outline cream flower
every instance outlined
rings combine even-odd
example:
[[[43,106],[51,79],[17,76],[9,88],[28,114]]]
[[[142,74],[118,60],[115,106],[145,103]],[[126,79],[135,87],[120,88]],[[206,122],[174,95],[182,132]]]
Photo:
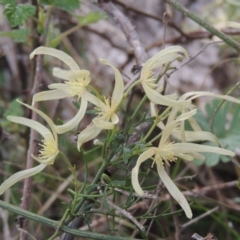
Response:
[[[21,180],[29,177],[35,175],[40,172],[48,165],[52,165],[59,152],[58,147],[58,139],[54,124],[50,118],[42,112],[35,108],[26,104],[22,103],[21,101],[17,100],[20,103],[39,114],[48,124],[50,127],[51,131],[41,124],[33,120],[22,117],[8,116],[7,119],[13,122],[27,126],[35,130],[41,134],[43,138],[41,145],[40,143],[41,149],[38,156],[31,155],[33,158],[41,164],[36,167],[21,171],[14,174],[2,183],[0,187],[0,195],[2,194],[9,188],[17,182]]]
[[[216,136],[210,132],[204,131],[201,130],[200,126],[193,131],[185,131],[184,126],[184,122],[183,120],[180,124],[180,128],[176,128],[172,129],[171,136],[176,137],[174,138],[180,139],[184,142],[206,141],[210,141],[215,143],[218,147],[220,145]],[[157,125],[162,131],[165,127],[164,123],[161,121],[159,121],[155,107],[155,106],[156,105],[151,102],[150,104],[151,114],[152,117],[156,117]],[[176,117],[176,114],[179,109],[180,108],[174,108],[170,113],[169,118],[171,121],[175,120],[171,118],[172,116]],[[189,114],[192,116],[186,119],[195,124],[195,119],[192,117],[194,114],[193,115]],[[189,112],[188,113],[195,111],[196,113],[196,109]],[[170,122],[169,120],[166,122]]]
[[[89,94],[87,100],[97,106],[96,111],[97,109],[98,115],[98,116],[93,119],[91,124],[84,130],[78,135],[78,147],[79,151],[83,143],[95,138],[102,130],[103,129],[113,129],[115,125],[119,122],[119,118],[116,114],[117,109],[123,98],[124,88],[124,83],[121,75],[118,69],[105,60],[101,60],[101,62],[109,66],[113,69],[115,77],[115,84],[113,92],[112,97],[111,99],[107,98],[104,98],[104,101],[102,101],[96,97],[92,95]]]
[[[161,95],[156,89],[157,85],[155,81],[156,79],[152,76],[153,74],[152,70],[164,64],[168,63],[177,59],[178,60],[182,60],[183,56],[188,57],[188,55],[187,51],[183,48],[179,46],[172,46],[162,50],[156,54],[151,58],[144,64],[141,72],[141,76],[139,81],[141,84],[149,100],[153,103],[172,107],[176,106],[177,107],[182,106],[180,107],[189,106],[190,102],[188,101],[176,100],[171,97]]]
[[[59,68],[53,68],[53,76],[67,80],[63,83],[59,83],[51,84],[47,87],[49,87],[50,91],[45,91],[38,93],[34,95],[32,104],[33,106],[35,102],[40,101],[52,100],[61,99],[68,97],[72,97],[77,96],[78,100],[81,99],[81,105],[79,109],[77,114],[70,120],[66,123],[62,125],[55,125],[57,133],[61,134],[71,130],[72,129],[77,126],[84,116],[87,108],[87,96],[91,93],[88,93],[86,89],[90,82],[89,71],[84,70],[80,70],[79,66],[77,64],[72,57],[61,51],[56,49],[44,47],[39,47],[30,54],[30,58],[33,58],[35,55],[40,54],[49,55],[57,58],[63,61],[71,70],[66,70]]]
[[[180,115],[176,120],[167,124],[163,131],[158,147],[151,147],[142,153],[139,157],[135,166],[132,171],[132,184],[134,189],[139,195],[143,195],[144,193],[139,183],[138,177],[139,169],[141,164],[148,159],[153,157],[153,164],[156,163],[158,173],[162,181],[165,185],[168,190],[173,197],[179,204],[182,208],[188,218],[192,218],[192,213],[188,203],[183,195],[174,183],[167,174],[164,168],[164,163],[168,164],[171,162],[176,161],[178,157],[190,161],[199,156],[199,152],[211,152],[224,155],[233,156],[235,155],[234,152],[217,147],[206,146],[192,143],[179,143],[169,142],[169,136],[171,135],[172,129],[176,129],[181,122],[193,116],[196,112],[196,110]],[[200,155],[203,159],[203,155]]]
[[[176,129],[172,131],[172,135],[183,141],[209,141],[213,142],[217,145],[219,145],[219,143],[217,137],[213,134],[212,133],[203,131],[197,122],[192,116],[188,120],[193,130],[194,131],[185,131],[184,128],[184,122],[181,122],[179,131],[178,129],[177,131]],[[196,98],[206,96],[222,99],[231,102],[235,103],[240,104],[240,99],[238,99],[228,95],[222,95],[214,93],[201,91],[196,91],[194,92],[189,92],[182,95],[179,99],[180,101],[189,100],[191,101]],[[188,112],[189,110],[189,106],[187,107],[174,107],[170,113],[168,119],[167,123],[169,123],[175,119],[178,113],[178,112],[183,113]],[[161,128],[159,124],[158,126]]]

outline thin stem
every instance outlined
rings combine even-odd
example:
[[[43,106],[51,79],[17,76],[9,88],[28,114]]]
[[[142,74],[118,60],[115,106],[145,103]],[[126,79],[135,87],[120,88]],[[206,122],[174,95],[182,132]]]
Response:
[[[140,109],[146,101],[147,100],[147,96],[145,95],[142,99],[141,101],[138,105],[131,117],[130,119],[133,120],[136,116],[138,113]]]
[[[182,13],[192,20],[197,23],[208,31],[214,35],[218,36],[221,39],[227,44],[233,48],[238,52],[240,52],[240,45],[234,40],[230,37],[226,35],[222,32],[218,30],[204,20],[199,17],[188,9],[186,8],[182,5],[174,0],[165,0],[163,1],[167,3],[170,5],[178,11]]]
[[[58,229],[60,224],[56,221],[46,218],[20,208],[13,205],[0,200],[0,207],[7,210],[15,213],[42,224],[44,224],[51,227],[51,228]],[[88,232],[79,230],[73,229],[65,225],[62,225],[59,229],[67,233],[73,234],[73,235],[85,237],[87,239],[91,239],[116,240],[133,240],[132,238],[115,236],[96,233],[92,232]],[[136,240],[141,240],[139,239],[133,239]]]
[[[129,93],[133,88],[134,87],[140,83],[140,80],[136,81],[131,85],[128,87],[126,92],[124,93],[123,98],[127,97],[127,96]]]
[[[218,111],[226,100],[224,98],[214,110],[213,114],[210,120],[210,129],[212,133],[214,133],[213,124],[213,122]],[[240,86],[240,82],[237,83],[237,84],[228,91],[226,95],[230,95],[232,93]]]

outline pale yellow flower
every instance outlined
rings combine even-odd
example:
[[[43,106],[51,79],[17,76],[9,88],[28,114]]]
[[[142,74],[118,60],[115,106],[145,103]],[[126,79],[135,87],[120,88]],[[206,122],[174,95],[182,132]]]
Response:
[[[87,100],[97,106],[96,111],[97,109],[98,115],[98,116],[93,119],[91,124],[84,130],[78,135],[78,147],[79,151],[83,143],[84,143],[95,138],[102,130],[103,129],[113,129],[115,125],[119,122],[119,118],[116,114],[118,107],[121,102],[123,98],[124,88],[124,83],[121,75],[118,69],[105,60],[101,60],[101,62],[109,66],[113,69],[115,77],[115,84],[112,96],[111,98],[104,98],[104,101],[102,101],[96,97],[92,95],[89,94]]]
[[[172,135],[183,141],[209,141],[213,142],[217,145],[219,145],[219,143],[217,137],[213,134],[209,132],[203,131],[197,122],[192,116],[188,120],[193,130],[194,131],[185,131],[184,128],[184,122],[181,122],[179,131],[178,129],[177,131],[176,129],[172,131]],[[238,99],[228,95],[222,95],[214,93],[201,91],[196,91],[194,92],[189,92],[182,95],[179,99],[180,100],[188,100],[192,101],[196,98],[206,96],[222,99],[231,102],[235,103],[240,104],[240,99]],[[185,113],[189,111],[190,111],[189,105],[188,107],[174,107],[170,113],[168,119],[167,123],[169,123],[174,120],[179,112],[181,113]],[[158,126],[161,128],[159,124]]]
[[[184,196],[177,187],[167,174],[164,168],[164,163],[169,164],[170,162],[177,161],[178,157],[189,161],[193,160],[195,157],[199,157],[199,152],[210,152],[230,156],[235,156],[234,152],[217,147],[213,147],[191,143],[176,143],[168,141],[171,134],[173,129],[177,129],[180,123],[189,118],[193,116],[196,112],[196,110],[180,115],[175,121],[168,123],[162,132],[162,136],[159,143],[158,147],[150,147],[140,155],[137,161],[136,165],[132,170],[132,184],[135,192],[142,196],[144,193],[139,183],[138,176],[140,165],[149,158],[153,158],[153,164],[156,163],[158,173],[162,181],[165,185],[168,190],[173,197],[179,204],[182,208],[188,218],[192,218],[192,212],[187,201]],[[200,154],[201,159],[204,156]]]
[[[81,70],[77,64],[72,57],[61,51],[56,49],[45,47],[39,47],[30,54],[30,58],[33,58],[35,55],[40,54],[49,55],[57,58],[63,61],[71,70],[65,70],[57,67],[53,68],[53,76],[67,80],[63,83],[55,83],[48,86],[51,90],[38,93],[34,95],[32,104],[33,106],[35,102],[40,101],[52,100],[61,99],[68,97],[72,97],[77,96],[78,100],[82,99],[81,100],[81,104],[79,109],[76,115],[70,120],[66,123],[62,125],[55,125],[57,133],[61,134],[71,130],[72,129],[77,126],[84,116],[87,108],[87,97],[90,93],[87,92],[87,87],[90,82],[89,71]]]
[[[172,107],[176,106],[177,107],[182,106],[180,107],[189,106],[190,102],[188,101],[177,100],[172,97],[167,96],[163,96],[157,89],[156,79],[153,76],[153,69],[160,67],[164,64],[166,64],[175,60],[182,60],[184,56],[185,57],[189,56],[186,50],[183,48],[179,46],[173,46],[166,48],[157,53],[144,64],[141,72],[141,76],[139,81],[141,84],[149,100],[153,103]]]
[[[25,104],[18,100],[16,100],[20,103],[39,114],[48,124],[50,127],[51,131],[47,128],[38,122],[33,120],[22,117],[12,116],[8,116],[7,119],[13,122],[27,126],[35,130],[41,134],[43,138],[42,143],[38,145],[41,145],[41,149],[38,156],[31,155],[33,158],[41,164],[36,167],[21,171],[14,174],[2,183],[0,187],[0,195],[4,193],[8,189],[17,182],[21,180],[29,177],[35,175],[40,172],[48,165],[52,165],[59,152],[58,147],[58,139],[56,130],[54,125],[51,119],[46,115],[42,112],[32,106]]]

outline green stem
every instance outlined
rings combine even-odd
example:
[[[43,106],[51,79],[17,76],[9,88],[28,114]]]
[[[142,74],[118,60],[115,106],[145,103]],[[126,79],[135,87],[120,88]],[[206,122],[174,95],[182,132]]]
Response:
[[[138,105],[131,117],[130,120],[133,120],[136,116],[140,109],[146,101],[147,100],[147,96],[145,95],[142,99],[141,101]]]
[[[91,185],[96,184],[99,180],[101,176],[106,169],[108,165],[108,163],[104,161],[103,161],[102,165],[98,172],[97,173],[97,174],[93,180],[91,184]],[[84,203],[86,199],[86,197],[84,197],[78,202],[80,203],[76,204],[75,211],[74,211],[76,215],[77,213]],[[65,223],[69,223],[70,222],[72,218],[71,219],[67,219]],[[87,194],[91,193],[89,192],[85,193]]]
[[[127,96],[132,89],[132,88],[141,83],[141,81],[139,80],[137,81],[136,81],[131,85],[129,87],[125,93],[124,92],[123,98],[127,97]]]
[[[0,200],[0,207],[9,211],[13,212],[17,214],[25,217],[29,219],[33,220],[51,227],[55,229],[59,228],[59,223],[56,221],[40,216],[31,212],[27,211],[15,206]],[[66,225],[62,225],[60,228],[62,231],[78,236],[80,236],[91,239],[114,240],[137,240],[135,239],[126,237],[113,236],[102,234],[91,232],[87,232],[70,228]],[[136,239],[138,240],[140,240],[141,239]]]
[[[221,39],[226,43],[233,48],[238,52],[240,52],[240,45],[234,40],[230,37],[226,35],[222,32],[218,30],[204,20],[202,19],[192,12],[179,3],[174,0],[163,0],[170,5],[178,11],[182,13],[192,20],[197,23],[208,31],[214,35],[215,35]]]
[[[213,123],[216,115],[218,111],[226,100],[224,98],[214,110],[213,114],[210,120],[210,129],[213,134],[214,134]],[[231,94],[240,86],[240,82],[238,82],[235,86],[228,91],[226,95],[230,95]]]

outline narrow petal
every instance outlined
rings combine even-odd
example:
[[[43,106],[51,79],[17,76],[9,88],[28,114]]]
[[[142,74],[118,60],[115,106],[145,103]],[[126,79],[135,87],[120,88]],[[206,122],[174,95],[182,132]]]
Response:
[[[117,114],[113,113],[111,116],[111,121],[113,124],[117,124],[119,121],[119,116],[118,118]]]
[[[53,164],[55,159],[57,156],[59,152],[60,151],[56,151],[56,153],[50,157],[45,159],[40,159],[40,158],[33,155],[31,155],[33,159],[34,159],[40,163],[41,164],[48,165]]]
[[[102,128],[99,128],[92,123],[84,129],[78,136],[77,143],[77,147],[80,152],[80,147],[86,142],[87,142],[93,139],[99,135],[99,134],[102,130]]]
[[[103,129],[109,129],[109,130],[114,128],[115,125],[116,124],[108,121],[103,120],[100,118],[97,117],[92,120],[92,121],[94,124],[95,125],[100,128]]]
[[[225,99],[225,100],[239,104],[240,104],[240,99],[238,99],[234,97],[227,95],[222,95],[210,92],[201,92],[196,91],[194,92],[190,92],[183,94],[180,98],[180,99],[185,100],[189,98],[190,97],[189,101],[190,100],[192,100],[199,97],[206,96],[210,96],[216,98]]]
[[[38,114],[47,122],[51,129],[54,136],[54,138],[57,142],[57,135],[54,123],[53,123],[52,119],[49,118],[46,114],[34,107],[24,103],[17,99],[17,103],[18,102],[30,109],[34,111]],[[40,134],[42,133],[37,130]]]
[[[191,143],[175,143],[174,146],[174,151],[176,154],[179,153],[199,152],[209,152],[218,154],[222,155],[231,156],[231,157],[235,156],[235,153],[229,150],[217,147],[208,146],[204,145],[202,145]]]
[[[147,150],[140,155],[136,163],[136,166],[132,169],[132,173],[131,177],[132,185],[136,193],[142,196],[144,193],[141,187],[140,186],[138,178],[139,170],[141,164],[148,159],[152,157],[155,153],[154,148],[151,148]]]
[[[214,142],[218,147],[219,145],[219,144],[218,140],[216,136],[210,132],[202,131],[184,131],[186,141],[188,142],[203,141],[209,141]],[[179,130],[173,130],[171,134],[173,136],[179,139],[181,139],[180,132]]]
[[[196,114],[197,110],[195,109],[186,113],[181,114],[176,120],[171,122],[167,124],[162,133],[162,136],[160,141],[159,146],[165,143],[169,137],[169,136],[173,134],[172,133],[173,129],[175,129],[179,123],[185,120],[190,118],[191,117],[195,114]]]
[[[7,116],[7,118],[8,120],[31,128],[35,130],[41,134],[44,139],[47,135],[52,135],[52,134],[49,129],[44,126],[38,122],[27,118],[21,117],[11,116]]]
[[[76,80],[80,78],[85,78],[89,77],[90,73],[89,71],[85,70],[74,70],[76,71],[70,70],[66,70],[56,67],[54,67],[53,70],[53,76],[66,80]]]
[[[91,93],[87,93],[86,96],[87,96],[87,100],[93,104],[101,109],[106,109],[106,105],[98,98],[92,94]]]
[[[84,116],[86,112],[88,100],[84,97],[82,97],[81,100],[81,104],[79,109],[76,115],[70,120],[66,123],[65,124],[56,126],[56,130],[58,134],[61,134],[69,131],[76,127],[80,122]]]
[[[0,195],[1,195],[8,189],[13,185],[21,180],[37,174],[43,170],[46,166],[45,164],[41,164],[37,166],[36,167],[21,171],[14,174],[2,183],[0,187]]]
[[[73,58],[67,54],[62,51],[53,48],[45,47],[39,47],[33,51],[30,55],[30,59],[31,59],[36,55],[40,54],[49,55],[57,58],[64,62],[71,70],[80,70],[79,66],[77,64]]]
[[[35,102],[51,100],[54,100],[66,98],[68,96],[66,92],[59,90],[52,90],[48,91],[43,91],[38,93],[33,96],[32,105],[36,104],[35,103]]]
[[[192,103],[189,101],[185,101],[173,100],[166,97],[157,92],[156,91],[145,84],[142,84],[144,90],[146,94],[150,101],[151,101],[156,104],[165,105],[163,106],[178,107],[187,107]]]
[[[200,126],[194,118],[189,118],[188,120],[191,126],[194,131],[202,131],[201,127]]]
[[[194,159],[194,158],[191,153],[185,154],[181,153],[177,153],[179,154],[176,154],[176,156],[187,161],[193,161]]]
[[[193,109],[193,110],[183,113],[179,116],[178,116],[176,120],[179,121],[183,121],[188,119],[193,116],[197,113],[197,109]]]
[[[113,106],[117,106],[119,104],[122,99],[124,91],[124,83],[121,75],[118,69],[108,62],[107,60],[101,59],[100,61],[105,64],[111,67],[112,67],[113,70],[115,75],[115,84],[112,96],[111,103]]]
[[[148,74],[151,70],[164,64],[172,61],[178,58],[183,58],[183,54],[186,57],[190,56],[189,55],[185,49],[179,46],[172,46],[162,50],[157,53],[146,62],[143,66],[141,75],[141,79],[145,79],[148,78]]]
[[[185,197],[184,196],[177,187],[165,171],[163,166],[159,164],[157,164],[157,167],[158,173],[162,181],[168,190],[169,192],[173,197],[179,204],[181,206],[185,213],[188,218],[192,218],[192,212],[190,207]]]

